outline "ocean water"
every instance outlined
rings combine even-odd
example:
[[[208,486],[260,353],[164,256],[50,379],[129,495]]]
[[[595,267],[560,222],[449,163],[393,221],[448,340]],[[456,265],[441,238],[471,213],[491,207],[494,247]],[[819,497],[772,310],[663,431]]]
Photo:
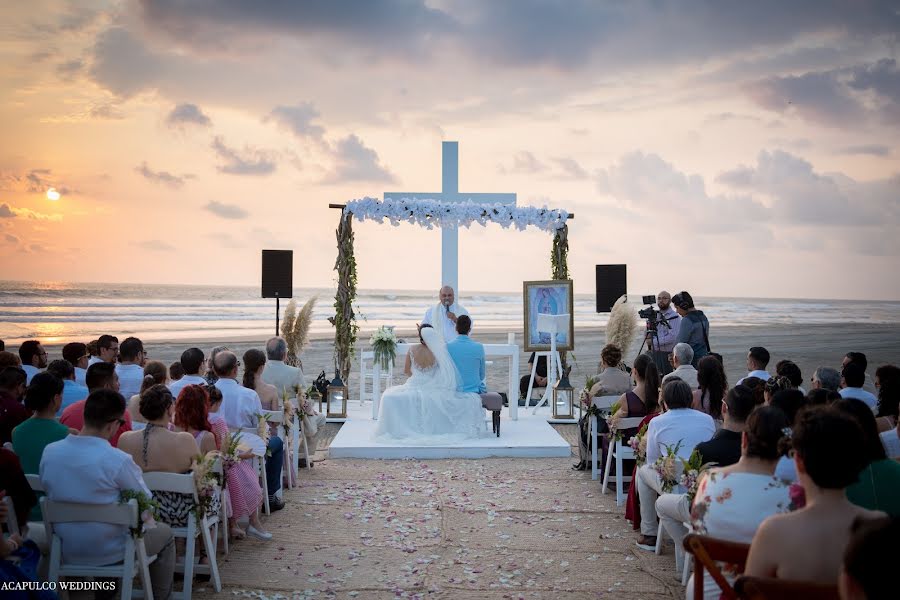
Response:
[[[248,336],[265,337],[274,332],[275,299],[259,299],[259,287],[9,282],[0,280],[0,339],[12,344],[35,337],[51,344],[94,339],[104,332],[120,336],[134,335],[145,340],[231,339]],[[698,298],[694,300],[717,327],[847,323],[892,324],[900,322],[900,302],[822,300]],[[411,328],[437,300],[435,292],[399,290],[359,290],[356,315],[364,333],[386,323]],[[522,292],[504,293],[466,292],[460,300],[474,318],[477,327],[505,328],[519,332],[524,328]],[[326,318],[333,315],[334,289],[297,288],[293,293],[300,305],[314,295],[319,295],[312,326],[312,333],[328,333],[334,330]],[[595,313],[593,294],[576,294],[574,311],[576,327],[595,327],[606,325],[607,315]],[[637,309],[640,296],[629,296]],[[282,300],[282,312],[288,301]]]

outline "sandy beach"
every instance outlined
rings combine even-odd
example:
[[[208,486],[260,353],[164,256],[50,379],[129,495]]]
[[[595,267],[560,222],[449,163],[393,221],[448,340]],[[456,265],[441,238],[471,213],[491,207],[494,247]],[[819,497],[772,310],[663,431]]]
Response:
[[[733,384],[746,374],[746,353],[750,346],[763,345],[772,354],[771,371],[780,359],[791,359],[800,367],[807,383],[816,366],[839,367],[843,356],[847,351],[861,351],[867,354],[870,374],[879,364],[900,364],[900,325],[878,325],[850,324],[840,327],[830,325],[717,327],[712,323],[710,339],[713,350],[723,355],[729,382]],[[146,347],[151,359],[170,363],[178,359],[183,350],[196,345],[206,352],[216,345],[226,345],[241,354],[249,348],[264,348],[265,339],[223,337],[194,340],[191,344],[179,341],[147,342]],[[586,378],[596,372],[600,350],[605,343],[604,328],[577,328],[573,363],[572,382],[575,387],[581,386]],[[324,369],[330,378],[333,374],[333,336],[318,335],[313,338],[301,356],[308,382]],[[488,384],[491,389],[506,390],[507,368],[505,361],[500,361],[488,368]],[[472,332],[474,338],[484,343],[506,343],[508,330],[476,330]],[[638,336],[626,354],[626,362],[630,364],[637,353],[641,340]],[[358,381],[358,362],[356,359],[350,382],[352,398]],[[415,329],[397,329],[400,339],[415,340]],[[51,360],[60,357],[62,346],[46,344]],[[525,375],[529,355],[523,352],[520,357],[520,374]],[[356,349],[368,349],[368,335],[362,335]],[[516,331],[516,342],[522,344],[522,331]]]

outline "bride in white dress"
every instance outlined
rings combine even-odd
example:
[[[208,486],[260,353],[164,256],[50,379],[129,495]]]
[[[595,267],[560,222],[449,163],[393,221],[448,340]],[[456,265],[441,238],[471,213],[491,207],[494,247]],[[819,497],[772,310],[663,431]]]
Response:
[[[478,394],[457,392],[458,373],[440,332],[428,324],[420,328],[420,344],[411,348],[407,356],[406,373],[411,376],[404,384],[388,388],[384,393],[380,404],[379,417],[374,437],[377,442],[397,443],[415,445],[444,445],[479,437],[484,427],[484,414],[481,399]]]

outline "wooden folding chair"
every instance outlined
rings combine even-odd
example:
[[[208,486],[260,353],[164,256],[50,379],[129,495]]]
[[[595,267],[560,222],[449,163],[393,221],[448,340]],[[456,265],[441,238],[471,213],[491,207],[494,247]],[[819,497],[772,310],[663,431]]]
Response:
[[[120,598],[130,598],[142,595],[149,600],[154,599],[150,581],[149,566],[156,559],[156,555],[148,556],[143,538],[127,535],[122,562],[114,565],[102,566],[86,565],[80,564],[71,558],[63,562],[62,557],[62,542],[54,527],[60,523],[87,522],[112,524],[136,529],[139,521],[138,501],[132,499],[126,504],[95,505],[52,501],[45,497],[40,500],[41,509],[50,545],[48,580],[56,582],[65,577],[97,577],[121,579]],[[143,590],[133,590],[133,580],[136,576],[140,577]]]
[[[734,588],[738,598],[749,600],[840,600],[838,585],[828,585],[815,583],[799,582],[778,579],[747,576],[742,575],[736,580]]]
[[[227,527],[226,520],[218,514],[207,514],[199,520],[192,509],[188,516],[188,523],[186,527],[170,526],[174,537],[185,539],[185,554],[182,561],[176,561],[176,571],[184,573],[183,584],[183,598],[190,598],[194,573],[210,575],[216,592],[221,592],[221,581],[218,569],[216,554],[216,544],[219,526]],[[199,502],[193,474],[181,474],[161,472],[145,472],[143,476],[145,483],[152,492],[170,492],[193,496],[195,505]],[[195,550],[196,539],[199,535],[202,539],[209,564],[205,565],[199,563],[199,558]],[[221,512],[225,507],[219,507]]]
[[[738,543],[693,533],[689,533],[684,539],[683,545],[686,551],[694,556],[694,600],[702,600],[704,589],[704,569],[706,569],[719,587],[721,591],[721,598],[728,600],[737,600],[737,594],[722,572],[718,562],[728,563],[737,567],[738,572],[743,572],[749,550],[749,544]]]

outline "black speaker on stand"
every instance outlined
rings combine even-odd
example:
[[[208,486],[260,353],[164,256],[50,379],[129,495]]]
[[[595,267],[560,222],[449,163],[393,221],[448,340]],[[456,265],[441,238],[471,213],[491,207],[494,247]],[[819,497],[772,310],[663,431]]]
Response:
[[[627,294],[627,287],[626,264],[614,264],[612,265],[596,265],[596,313],[610,312],[616,301],[623,295]]]
[[[280,298],[292,298],[293,250],[262,250],[262,298],[276,298],[276,319],[275,336],[279,335]]]

